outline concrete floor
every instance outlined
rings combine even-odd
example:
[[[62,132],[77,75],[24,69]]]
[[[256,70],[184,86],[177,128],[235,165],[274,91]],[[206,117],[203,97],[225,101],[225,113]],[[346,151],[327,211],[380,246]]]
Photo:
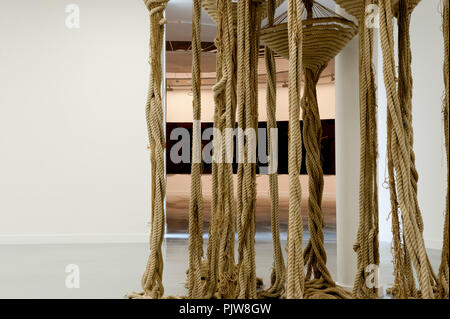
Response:
[[[140,278],[143,271],[148,253],[148,244],[81,244],[77,245],[0,245],[0,298],[122,298],[127,292],[140,290]],[[166,289],[166,294],[177,295],[186,294],[183,284],[187,267],[187,239],[166,239],[164,246],[165,261],[165,269],[164,282]],[[272,261],[272,244],[265,235],[258,235],[256,242],[256,255],[257,275],[263,278],[264,282],[268,282]],[[389,243],[381,243],[381,255],[380,280],[385,287],[393,281]],[[65,285],[66,274],[65,267],[69,264],[75,264],[79,266],[80,272],[80,288],[67,289]],[[326,248],[328,253],[328,266],[332,275],[336,277],[336,245],[333,239],[333,234],[327,234]],[[436,270],[440,260],[440,251],[428,251],[432,263]],[[283,241],[283,247],[287,244]]]

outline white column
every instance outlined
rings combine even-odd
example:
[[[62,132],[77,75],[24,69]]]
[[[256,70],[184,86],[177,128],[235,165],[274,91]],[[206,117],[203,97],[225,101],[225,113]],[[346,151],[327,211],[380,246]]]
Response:
[[[352,248],[355,243],[359,220],[359,169],[360,165],[359,96],[358,43],[357,35],[336,58],[335,69],[335,108],[336,116],[335,125],[336,147],[336,206],[337,246],[337,283],[345,288],[352,289],[356,271],[356,255]],[[340,14],[346,16],[343,10],[338,5],[335,10]]]

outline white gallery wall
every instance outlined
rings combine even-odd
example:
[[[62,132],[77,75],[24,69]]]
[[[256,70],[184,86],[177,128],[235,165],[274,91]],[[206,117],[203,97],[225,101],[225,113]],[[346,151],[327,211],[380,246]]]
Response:
[[[447,181],[447,167],[445,155],[443,118],[442,113],[442,98],[444,93],[443,74],[443,54],[444,50],[442,30],[442,10],[439,0],[427,0],[420,3],[412,14],[411,27],[412,71],[414,84],[413,93],[413,112],[414,146],[416,158],[416,164],[419,175],[418,190],[418,198],[424,222],[424,236],[426,247],[441,249],[443,232],[446,189]],[[383,184],[388,177],[386,166],[386,104],[385,89],[383,83],[381,49],[378,47],[378,75],[379,157],[380,240],[385,241],[391,241],[391,227],[389,193]]]
[[[0,0],[0,242],[38,242],[145,241],[149,216],[149,167],[144,110],[148,77],[148,13],[143,1],[105,0]],[[80,29],[66,28],[66,18],[71,14],[65,12],[67,4],[78,4],[80,11]]]

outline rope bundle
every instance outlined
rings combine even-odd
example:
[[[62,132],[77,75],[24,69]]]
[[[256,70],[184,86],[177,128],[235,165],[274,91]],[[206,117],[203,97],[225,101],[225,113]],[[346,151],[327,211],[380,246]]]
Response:
[[[289,71],[288,75],[289,85],[289,135],[288,158],[289,186],[289,206],[288,229],[286,287],[286,298],[292,299],[303,298],[304,288],[304,264],[302,248],[303,226],[301,215],[301,186],[299,178],[300,172],[300,166],[302,159],[302,142],[301,138],[299,117],[300,99],[300,91],[302,67],[302,21],[301,16],[303,8],[300,0],[290,0],[288,6]]]
[[[225,143],[219,143],[223,138],[214,134],[213,159],[212,183],[213,191],[207,261],[208,265],[208,271],[206,297],[234,298],[236,287],[236,273],[234,255],[235,219],[232,165],[227,159],[227,150],[232,150],[232,139],[225,137]],[[218,0],[217,5],[220,13],[217,28],[217,37],[215,42],[217,49],[217,57],[216,70],[217,84],[213,87],[215,104],[214,127],[219,133],[234,129],[236,106],[236,90],[234,57],[236,44],[232,18],[232,9],[231,2],[226,0]]]
[[[164,238],[165,220],[165,198],[166,190],[164,150],[165,146],[164,120],[163,116],[164,112],[163,108],[161,92],[162,74],[161,55],[163,43],[164,26],[166,22],[164,15],[164,11],[168,0],[144,0],[145,4],[149,10],[150,20],[150,77],[146,108],[146,113],[151,155],[151,181],[152,207],[150,245],[150,254],[145,271],[142,278],[142,284],[143,292],[129,294],[127,298],[159,298],[163,296],[164,290],[162,282],[163,268],[163,262],[161,246]]]
[[[323,175],[320,156],[321,127],[315,88],[321,73],[328,63],[356,33],[356,27],[341,17],[312,18],[312,0],[289,0],[287,24],[275,25],[274,12],[280,0],[241,0],[236,4],[229,0],[193,0],[192,50],[193,54],[193,112],[195,121],[201,120],[200,87],[200,59],[201,51],[200,24],[201,6],[212,2],[217,26],[217,84],[213,87],[215,103],[214,127],[221,132],[233,132],[238,110],[238,125],[242,130],[257,129],[257,68],[261,19],[267,14],[268,26],[261,33],[267,44],[265,51],[267,74],[267,129],[276,128],[276,76],[274,51],[289,58],[289,219],[286,269],[283,260],[279,235],[277,173],[269,175],[272,204],[271,209],[274,261],[270,288],[258,293],[255,266],[255,246],[256,164],[250,160],[256,158],[256,138],[238,135],[239,149],[238,185],[237,219],[234,205],[233,174],[229,151],[233,149],[233,138],[214,136],[213,187],[211,219],[206,259],[203,261],[201,164],[200,159],[201,139],[199,126],[194,124],[191,194],[189,213],[189,256],[188,285],[190,298],[276,298],[282,296],[289,298],[350,298],[349,294],[335,284],[326,266],[321,205],[323,186]],[[366,266],[379,263],[378,240],[378,212],[376,174],[377,142],[375,85],[372,61],[373,32],[363,22],[365,5],[377,3],[380,7],[380,31],[386,92],[388,103],[388,164],[391,201],[395,279],[392,293],[398,297],[449,298],[449,230],[448,188],[447,197],[442,260],[438,276],[433,273],[423,240],[423,223],[417,199],[417,174],[413,149],[411,56],[409,38],[410,13],[420,0],[401,0],[394,9],[390,0],[336,0],[359,18],[360,46],[361,169],[360,192],[360,222],[355,249],[358,255],[358,269],[353,293],[356,298],[376,297],[376,288],[366,288]],[[164,159],[163,106],[161,92],[162,72],[161,57],[165,19],[163,12],[168,0],[144,0],[150,14],[150,77],[146,113],[151,153],[152,183],[152,211],[149,259],[142,280],[143,293],[129,293],[128,298],[162,298],[164,293],[162,282],[163,263],[161,247],[164,233],[165,213],[164,202],[166,189]],[[303,111],[304,126],[303,130],[310,195],[308,203],[310,239],[303,253],[302,249],[301,188],[299,179],[302,148],[299,117],[300,107]],[[448,121],[449,104],[448,91],[448,0],[444,0],[443,22],[445,47],[444,77],[446,88],[443,110],[445,125],[447,160],[449,162]],[[399,34],[399,70],[397,83],[394,59],[393,21],[394,13],[397,17]],[[238,264],[234,259],[234,242],[236,223],[238,235]],[[304,95],[300,96],[302,74],[305,82]],[[420,290],[415,287],[414,270],[419,280]],[[286,43],[282,46],[281,35]]]
[[[200,298],[203,296],[204,282],[202,278],[203,237],[202,239],[203,223],[203,204],[201,180],[202,169],[201,156],[201,132],[199,124],[201,120],[201,86],[200,67],[201,45],[200,28],[201,9],[200,0],[193,0],[192,43],[192,81],[193,103],[193,120],[195,121],[193,127],[193,132],[191,174],[191,193],[189,209],[189,267],[188,276],[189,298]]]
[[[369,265],[379,265],[378,230],[377,162],[377,127],[375,75],[374,67],[372,63],[373,29],[368,28],[364,20],[364,13],[359,13],[359,71],[360,75],[359,82],[360,116],[360,135],[361,139],[360,152],[360,173],[359,196],[359,225],[356,242],[353,248],[357,254],[357,270],[353,290],[353,296],[357,298],[372,298],[377,297],[377,287],[368,288],[366,284],[367,275],[366,270]],[[375,3],[370,0],[365,0],[361,9],[364,10],[365,6]]]
[[[412,138],[411,121],[408,102],[403,110],[400,101],[399,93],[395,79],[394,45],[393,34],[393,13],[391,0],[380,0],[380,26],[381,44],[383,56],[383,68],[388,106],[388,112],[392,125],[391,149],[393,169],[396,173],[396,184],[397,200],[401,213],[403,224],[404,246],[413,266],[416,270],[421,290],[421,297],[426,299],[433,298],[434,275],[431,268],[426,251],[422,233],[423,227],[417,203],[417,192],[414,173],[414,162],[412,156]],[[406,10],[409,15],[408,7],[402,6],[399,11]],[[408,60],[409,53],[404,51],[398,54],[405,54]],[[399,0],[401,5],[403,0]]]
[[[239,245],[238,249],[239,259],[237,267],[238,285],[236,296],[240,298],[256,298],[256,274],[254,238],[256,229],[256,222],[255,218],[256,208],[256,136],[251,136],[238,134],[239,151],[238,180],[237,225]],[[237,85],[238,127],[245,132],[250,129],[253,134],[257,132],[258,118],[257,93],[258,77],[257,70],[259,50],[259,27],[261,23],[261,2],[252,0],[240,0],[237,4]]]
[[[302,21],[302,62],[301,67],[304,73],[305,85],[303,97],[299,102],[303,111],[303,135],[306,152],[306,166],[309,178],[309,195],[308,206],[310,239],[303,254],[303,259],[307,268],[304,298],[348,298],[351,296],[344,290],[336,286],[326,266],[327,256],[324,248],[323,221],[323,216],[321,207],[323,190],[323,174],[321,156],[321,147],[322,131],[317,100],[316,86],[320,76],[330,60],[347,44],[356,33],[356,27],[353,23],[338,16],[328,9],[310,0],[304,0],[299,3],[303,8],[299,16]],[[285,44],[288,36],[288,24],[284,23],[275,26],[271,24],[262,30],[261,36],[266,45],[284,57],[289,57],[289,46]],[[281,15],[277,20],[282,21],[285,17]],[[307,14],[302,18],[303,13]]]
[[[276,171],[269,173],[269,189],[271,201],[271,224],[273,247],[273,253],[274,265],[272,270],[270,287],[258,295],[262,298],[277,298],[283,295],[285,290],[285,284],[286,270],[281,247],[280,238],[279,204],[278,183],[278,175]],[[272,129],[277,129],[276,116],[276,65],[274,52],[267,46],[265,46],[265,61],[267,77],[266,100],[267,124],[268,148],[270,161],[274,160],[276,153],[272,155],[272,137],[270,133]],[[275,6],[274,0],[268,0],[267,9],[268,25],[270,26],[274,24]]]

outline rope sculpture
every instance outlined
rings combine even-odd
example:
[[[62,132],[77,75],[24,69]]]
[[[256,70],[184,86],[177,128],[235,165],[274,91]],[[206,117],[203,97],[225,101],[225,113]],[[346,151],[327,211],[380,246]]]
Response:
[[[306,165],[309,178],[309,198],[308,203],[310,239],[303,254],[304,262],[306,266],[306,275],[305,298],[349,298],[350,294],[341,288],[337,287],[328,270],[326,264],[327,256],[324,248],[323,215],[321,207],[323,188],[323,174],[320,147],[321,148],[322,131],[316,91],[316,87],[321,74],[329,62],[353,37],[356,33],[356,26],[351,22],[337,15],[321,5],[310,0],[302,0],[304,16],[302,20],[303,44],[302,66],[305,82],[304,94],[301,100],[301,107],[303,111],[303,136],[306,153]],[[278,26],[270,25],[262,30],[262,39],[267,45],[283,56],[289,57],[289,50],[286,46],[286,23],[282,23],[286,16],[282,14],[277,20]]]
[[[165,222],[165,200],[166,188],[164,155],[165,151],[165,141],[163,109],[161,90],[162,76],[161,55],[163,43],[164,27],[167,21],[164,17],[164,11],[168,0],[143,0],[149,11],[150,21],[150,77],[146,108],[146,115],[150,146],[151,158],[151,181],[152,207],[150,245],[150,254],[145,271],[142,278],[142,284],[143,292],[139,293],[130,293],[127,298],[160,298],[164,295],[164,290],[162,282],[163,268],[163,262],[161,246],[164,238]]]
[[[387,149],[392,221],[395,283],[390,292],[399,298],[449,298],[449,192],[447,188],[444,236],[441,265],[437,277],[433,271],[425,249],[423,237],[423,224],[417,198],[417,175],[413,146],[411,57],[409,31],[411,13],[420,0],[400,0],[393,8],[391,0],[335,0],[341,6],[358,19],[359,27],[311,0],[288,0],[288,12],[275,19],[275,8],[283,2],[277,0],[193,0],[192,47],[193,135],[191,177],[191,195],[189,209],[189,268],[187,272],[188,298],[350,298],[351,294],[336,285],[326,266],[327,257],[324,245],[322,202],[323,176],[320,149],[322,134],[316,89],[320,75],[330,61],[359,31],[360,111],[361,154],[359,203],[360,209],[358,236],[354,247],[358,257],[357,271],[353,293],[354,298],[375,298],[378,289],[366,287],[367,266],[379,264],[378,238],[377,143],[375,71],[372,64],[373,30],[365,24],[365,7],[376,3],[380,9],[380,34],[387,102]],[[276,129],[276,76],[275,53],[289,59],[289,203],[287,261],[285,268],[280,242],[278,204],[278,177],[276,172],[269,172],[274,265],[269,288],[258,291],[255,260],[256,202],[256,137],[246,131],[256,131],[258,122],[258,64],[260,37],[265,44],[265,58],[267,73],[267,130]],[[161,246],[164,238],[166,185],[164,160],[165,144],[163,106],[161,93],[162,75],[161,55],[165,22],[164,11],[168,0],[143,0],[150,14],[150,76],[146,113],[151,154],[152,215],[151,219],[150,254],[142,280],[143,292],[127,294],[127,298],[161,298],[165,295],[162,283],[163,265]],[[204,257],[202,234],[203,222],[201,174],[201,89],[200,65],[201,47],[200,28],[201,6],[208,12],[217,24],[217,54],[216,71],[217,83],[213,88],[215,105],[212,180],[213,191],[208,246]],[[303,252],[303,224],[301,216],[301,186],[299,178],[303,144],[300,123],[300,108],[303,112],[303,136],[306,152],[306,163],[309,179],[309,197],[308,204],[310,240]],[[445,45],[444,79],[446,90],[443,109],[447,158],[449,163],[448,115],[449,111],[449,58],[448,37],[449,1],[443,0],[443,29]],[[237,200],[235,204],[232,162],[233,138],[236,118],[238,122],[238,167]],[[393,16],[397,18],[399,36],[398,47],[399,72],[397,76],[394,58]],[[238,262],[234,258],[236,229],[238,237]],[[267,16],[267,26],[260,31],[261,21]],[[304,78],[304,93],[301,97],[301,82]],[[416,288],[415,273],[420,287]]]

